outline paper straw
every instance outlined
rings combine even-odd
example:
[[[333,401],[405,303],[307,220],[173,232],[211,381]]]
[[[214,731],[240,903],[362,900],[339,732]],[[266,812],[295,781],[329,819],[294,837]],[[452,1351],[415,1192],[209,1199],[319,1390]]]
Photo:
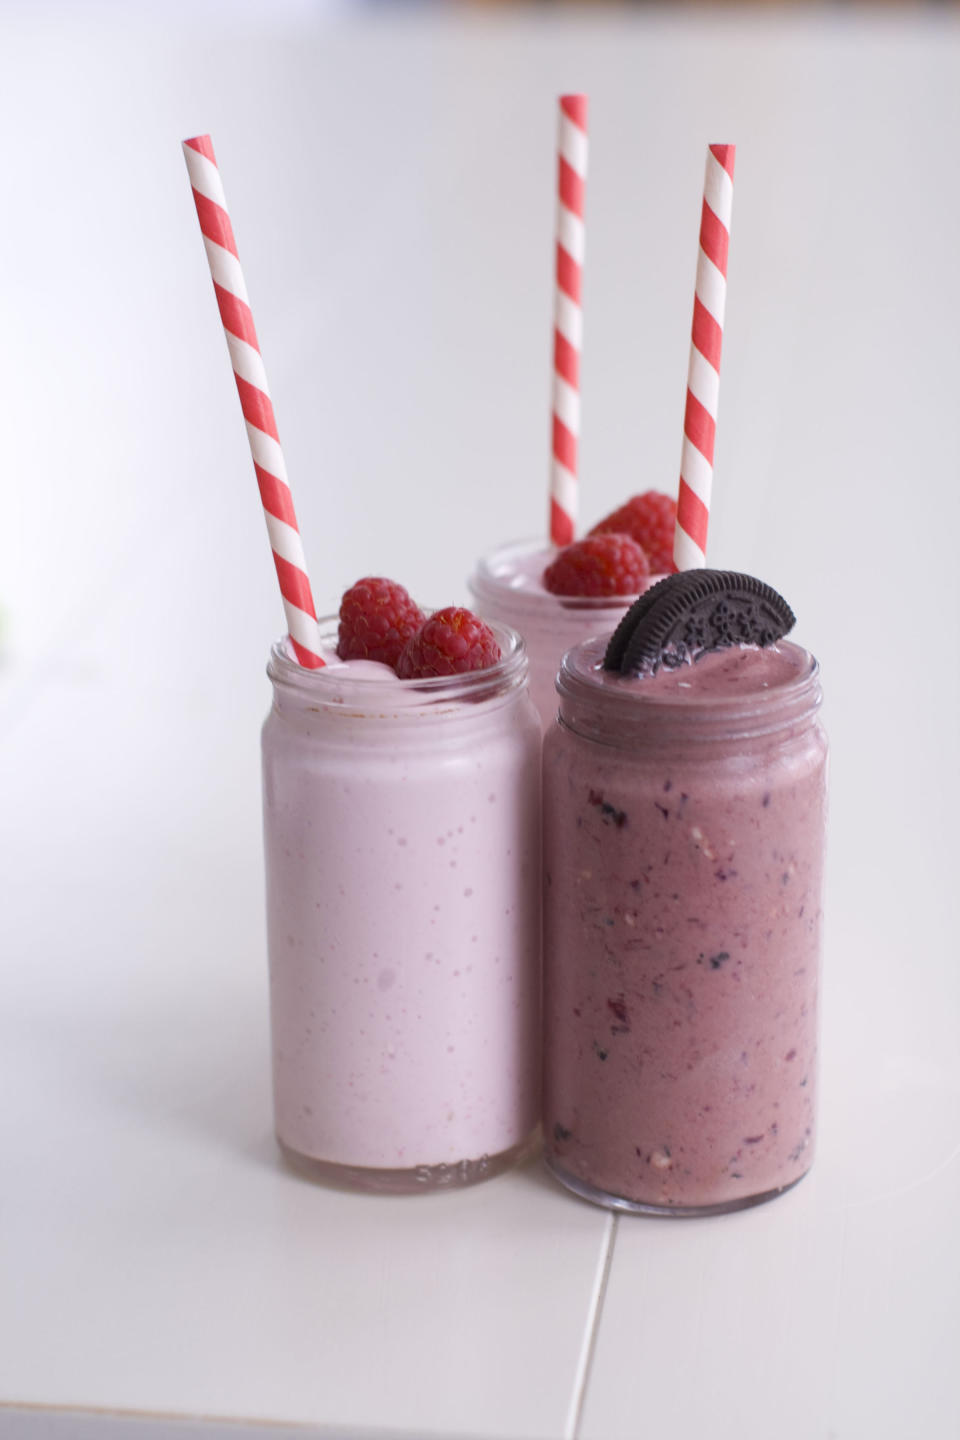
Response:
[[[584,201],[588,151],[587,128],[588,96],[576,94],[559,97],[557,221],[556,225],[556,263],[549,531],[552,544],[565,547],[574,539],[578,509],[578,447],[580,431],[580,395],[579,366],[582,337],[581,285],[584,254]]]
[[[266,377],[227,206],[210,136],[204,135],[183,141],[183,148],[206,253],[241,404],[293,650],[301,666],[312,669],[323,667],[319,629],[304,555]]]
[[[724,316],[735,153],[735,145],[709,145],[707,157],[699,245],[674,548],[674,560],[679,570],[704,567],[711,493]]]

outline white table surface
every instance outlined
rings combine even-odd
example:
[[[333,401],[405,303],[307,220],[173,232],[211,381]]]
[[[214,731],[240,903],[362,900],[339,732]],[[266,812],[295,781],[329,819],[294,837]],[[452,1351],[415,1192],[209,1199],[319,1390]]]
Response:
[[[958,976],[958,499],[960,16],[947,13],[765,12],[332,9],[246,5],[235,11],[5,5],[0,53],[3,464],[0,563],[0,1427],[1,1440],[148,1440],[318,1433],[608,1440],[669,1434],[675,1440],[957,1440],[960,1293],[960,980]],[[592,93],[583,377],[582,512],[589,523],[636,489],[676,484],[704,143],[736,140],[738,157],[710,559],[761,574],[785,591],[823,664],[833,751],[820,1157],[810,1178],[774,1205],[713,1221],[619,1221],[560,1192],[534,1163],[472,1191],[404,1199],[364,1197],[307,1184],[280,1166],[270,1133],[257,732],[267,701],[264,658],[281,621],[257,497],[178,144],[184,135],[213,132],[245,267],[318,596],[329,606],[359,573],[393,573],[434,605],[465,598],[464,577],[477,550],[542,528],[546,475],[554,95],[567,87]]]

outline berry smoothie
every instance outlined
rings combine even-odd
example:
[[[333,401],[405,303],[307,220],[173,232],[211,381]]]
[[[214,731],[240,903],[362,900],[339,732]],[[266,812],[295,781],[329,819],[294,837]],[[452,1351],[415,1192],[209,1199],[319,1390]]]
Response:
[[[522,641],[501,630],[502,659],[486,671],[431,680],[400,680],[385,666],[357,659],[308,673],[294,664],[282,643],[272,650],[269,670],[275,698],[263,732],[264,812],[276,1130],[284,1151],[315,1173],[373,1189],[409,1191],[485,1178],[516,1159],[537,1123],[539,1095],[539,729],[526,690]]]
[[[812,1161],[814,1130],[826,742],[817,720],[820,692],[817,663],[800,647],[783,640],[769,647],[733,646],[639,679],[602,670],[604,641],[589,642],[566,656],[560,678],[561,720],[544,743],[545,993],[545,1140],[548,1165],[565,1184],[586,1197],[617,1208],[673,1214],[702,1214],[734,1209],[771,1197],[801,1178]]]

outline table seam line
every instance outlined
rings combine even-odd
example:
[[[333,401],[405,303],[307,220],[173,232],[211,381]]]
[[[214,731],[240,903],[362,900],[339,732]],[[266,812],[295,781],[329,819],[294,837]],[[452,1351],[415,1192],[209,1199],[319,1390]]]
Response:
[[[590,1301],[586,1330],[574,1383],[567,1423],[564,1433],[564,1440],[580,1440],[580,1430],[588,1387],[590,1381],[597,1341],[611,1269],[618,1226],[619,1217],[615,1212],[608,1215],[603,1252]]]

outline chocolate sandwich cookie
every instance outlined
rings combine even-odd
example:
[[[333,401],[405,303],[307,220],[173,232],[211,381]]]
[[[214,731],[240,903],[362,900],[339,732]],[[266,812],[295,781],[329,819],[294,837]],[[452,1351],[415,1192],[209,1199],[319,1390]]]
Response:
[[[703,653],[738,644],[769,646],[786,635],[795,624],[795,616],[786,601],[772,587],[747,574],[696,568],[667,576],[639,597],[620,622],[605,652],[604,668],[627,675],[655,674],[660,667],[674,668],[697,659]]]

